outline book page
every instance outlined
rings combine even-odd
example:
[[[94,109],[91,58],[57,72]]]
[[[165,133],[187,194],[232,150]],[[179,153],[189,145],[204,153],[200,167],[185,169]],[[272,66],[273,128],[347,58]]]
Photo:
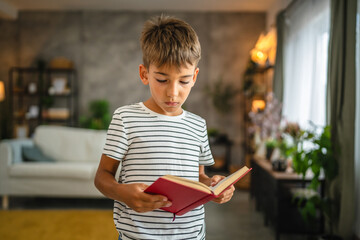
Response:
[[[245,166],[240,169],[222,180],[216,185],[209,188],[215,193],[213,194],[218,195],[224,190],[232,184],[236,182],[240,177],[250,170],[249,169],[249,168]]]
[[[212,190],[206,185],[200,182],[195,181],[188,179],[171,175],[166,175],[162,177],[162,178],[187,186],[207,193],[212,194]]]

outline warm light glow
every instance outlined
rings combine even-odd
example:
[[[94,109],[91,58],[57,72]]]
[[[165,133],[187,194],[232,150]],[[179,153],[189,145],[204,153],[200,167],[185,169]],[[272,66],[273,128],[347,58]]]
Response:
[[[252,112],[257,112],[261,111],[265,109],[266,104],[264,100],[253,100],[252,103]]]
[[[261,59],[264,59],[262,58],[266,57],[266,55],[260,51],[257,52],[257,57]]]
[[[0,81],[0,101],[3,101],[5,98],[5,91],[4,82]]]
[[[251,50],[251,58],[252,60],[260,65],[265,65],[267,59],[267,55],[259,50],[258,49],[255,49]]]
[[[274,65],[275,61],[276,51],[276,32],[274,28],[272,28],[266,35],[262,34],[259,37],[254,48],[250,52],[252,60],[260,65],[265,65],[268,60],[270,65]]]

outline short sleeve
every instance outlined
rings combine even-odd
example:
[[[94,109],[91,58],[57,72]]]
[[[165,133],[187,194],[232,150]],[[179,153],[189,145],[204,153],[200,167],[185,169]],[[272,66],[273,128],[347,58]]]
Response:
[[[206,124],[204,121],[201,144],[200,151],[199,164],[202,165],[209,166],[214,164],[214,160],[212,155],[209,143]]]
[[[122,118],[120,113],[117,111],[115,111],[108,129],[107,134],[106,140],[103,151],[103,154],[107,155],[107,156],[120,161],[123,159],[126,154],[128,150],[128,140],[125,126]]]

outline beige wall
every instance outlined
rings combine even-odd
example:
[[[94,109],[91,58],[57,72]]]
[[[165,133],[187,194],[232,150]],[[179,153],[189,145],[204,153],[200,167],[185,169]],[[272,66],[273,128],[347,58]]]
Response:
[[[64,56],[74,61],[77,70],[80,89],[79,97],[80,109],[80,115],[86,113],[89,101],[96,99],[107,99],[110,103],[112,112],[119,106],[145,100],[149,97],[148,89],[141,84],[138,75],[138,66],[142,60],[139,44],[139,37],[144,21],[152,16],[159,15],[159,12],[84,11],[52,12],[47,11],[42,12],[22,11],[16,21],[0,20],[1,37],[0,42],[0,79],[7,81],[9,68],[13,66],[36,66],[37,60],[42,59],[48,61],[55,57]],[[249,56],[249,51],[254,45],[260,33],[266,28],[266,13],[181,12],[172,12],[167,15],[176,16],[190,23],[198,33],[202,48],[202,58],[199,64],[200,70],[198,80],[186,104],[186,109],[207,119],[208,127],[216,127],[227,133],[235,143],[233,150],[233,163],[242,164],[242,144],[244,131],[243,122],[244,115],[242,97],[238,96],[235,100],[235,110],[227,116],[221,116],[214,109],[209,98],[203,93],[206,84],[215,82],[221,76],[225,82],[231,83],[237,88],[242,88],[242,78]]]
[[[268,10],[266,14],[266,28],[267,32],[272,26],[275,26],[276,22],[276,17],[277,13],[288,6],[292,1],[293,0],[275,0],[271,6]]]

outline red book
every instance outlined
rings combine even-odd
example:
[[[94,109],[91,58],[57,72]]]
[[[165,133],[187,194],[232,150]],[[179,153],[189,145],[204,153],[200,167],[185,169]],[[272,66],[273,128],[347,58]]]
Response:
[[[180,177],[170,175],[166,175],[159,178],[151,185],[145,190],[146,193],[163,195],[167,197],[172,203],[171,207],[160,208],[162,209],[180,216],[197,207],[208,202],[213,199],[221,195],[224,191],[230,187],[239,180],[251,170],[245,166],[240,169],[222,180],[216,185],[211,187],[199,182],[187,179]]]

